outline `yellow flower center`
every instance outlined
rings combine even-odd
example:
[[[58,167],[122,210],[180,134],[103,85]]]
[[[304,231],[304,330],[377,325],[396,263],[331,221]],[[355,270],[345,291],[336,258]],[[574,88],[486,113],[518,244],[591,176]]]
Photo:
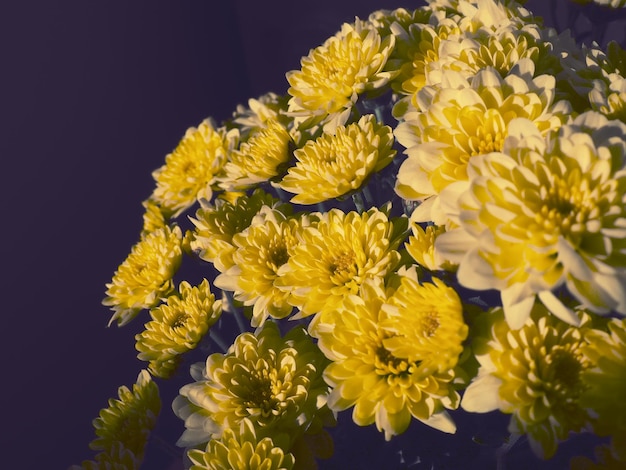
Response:
[[[432,311],[427,313],[423,316],[421,324],[421,328],[423,335],[427,337],[431,337],[435,335],[437,330],[440,325],[439,315],[436,311]]]
[[[261,369],[256,371],[251,371],[252,375],[246,395],[242,397],[244,406],[251,414],[255,414],[259,413],[262,417],[267,418],[277,413],[279,401],[277,394],[282,393],[282,381],[276,381],[276,370]]]
[[[480,155],[494,152],[498,152],[502,150],[504,142],[504,137],[501,131],[497,131],[493,132],[485,127],[481,127],[477,129],[477,135],[470,139],[470,146],[472,147],[471,156]]]
[[[170,326],[172,330],[173,329],[176,329],[185,326],[185,325],[187,321],[190,317],[191,316],[186,313],[179,313],[173,320]]]
[[[380,375],[387,377],[388,376],[396,376],[405,375],[410,372],[410,363],[405,359],[396,357],[381,344],[375,351],[375,355],[374,364],[376,368],[376,372]]]
[[[289,258],[288,248],[285,240],[282,239],[278,240],[272,240],[269,245],[267,249],[267,266],[275,272],[278,271],[278,268],[287,262]]]
[[[541,226],[544,231],[549,233],[557,230],[564,235],[574,234],[586,228],[586,223],[589,218],[591,209],[590,203],[593,204],[593,200],[590,200],[586,185],[581,186],[562,179],[556,179],[550,187],[540,187],[540,195],[543,203],[535,215],[535,222]]]
[[[549,365],[543,382],[546,392],[556,394],[562,397],[561,400],[570,401],[578,397],[583,390],[583,386],[581,380],[581,374],[585,367],[580,357],[573,352],[562,348],[557,347],[550,353],[546,359]]]
[[[337,285],[345,285],[353,281],[357,271],[357,267],[355,261],[355,253],[352,251],[343,251],[333,258],[328,267],[331,275],[331,280]]]

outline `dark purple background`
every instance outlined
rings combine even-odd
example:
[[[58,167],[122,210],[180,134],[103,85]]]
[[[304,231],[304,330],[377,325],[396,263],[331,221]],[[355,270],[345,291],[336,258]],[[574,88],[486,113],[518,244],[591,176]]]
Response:
[[[420,4],[403,0],[319,0],[304,3],[290,1],[110,0],[103,2],[79,0],[26,0],[0,5],[0,94],[0,155],[3,165],[1,176],[3,288],[0,329],[3,384],[0,397],[3,409],[0,469],[62,469],[94,456],[87,444],[94,438],[91,422],[123,383],[131,386],[143,364],[136,359],[133,336],[142,328],[144,317],[123,328],[105,328],[111,314],[101,303],[107,283],[136,240],[142,223],[142,202],[154,188],[150,172],[161,165],[187,129],[210,115],[218,120],[228,117],[236,105],[271,90],[282,94],[286,89],[285,71],[299,67],[299,58],[340,28],[340,24],[377,9]],[[165,457],[160,465],[151,462],[149,469],[168,468]],[[169,413],[170,401],[164,401],[164,412]]]

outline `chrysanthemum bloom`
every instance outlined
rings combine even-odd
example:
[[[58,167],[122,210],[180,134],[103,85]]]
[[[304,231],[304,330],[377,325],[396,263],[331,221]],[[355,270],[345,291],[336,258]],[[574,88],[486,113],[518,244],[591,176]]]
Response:
[[[145,209],[143,216],[143,225],[141,234],[144,238],[147,234],[166,227],[167,223],[166,219],[167,215],[163,213],[162,209],[157,202],[151,199],[147,199],[141,203]]]
[[[447,223],[440,206],[447,203],[438,199],[442,190],[454,182],[468,180],[467,167],[472,158],[478,155],[501,151],[512,120],[521,117],[533,121],[542,133],[561,126],[570,112],[570,106],[563,101],[553,105],[555,86],[554,77],[545,75],[533,79],[534,64],[529,60],[519,61],[515,71],[503,79],[495,69],[487,66],[468,81],[450,70],[447,75],[451,83],[446,87],[424,87],[417,94],[418,108],[424,111],[405,114],[405,121],[397,126],[395,133],[398,141],[408,149],[404,152],[409,156],[399,169],[395,191],[404,199],[424,201],[412,215],[413,220],[420,222],[435,221],[439,226]]]
[[[297,162],[277,185],[282,189],[297,195],[291,198],[291,203],[302,204],[313,204],[348,194],[359,189],[371,174],[379,171],[389,164],[396,152],[392,147],[394,142],[392,129],[388,126],[379,124],[373,115],[365,115],[356,123],[337,127],[334,134],[323,134],[314,141],[308,141],[303,147],[293,151]]]
[[[233,113],[232,124],[239,129],[242,140],[246,141],[250,133],[266,126],[266,123],[273,120],[277,120],[285,125],[291,120],[284,115],[283,111],[287,111],[288,95],[282,96],[270,92],[261,96],[256,99],[252,98],[248,100],[248,106],[238,105],[236,111]]]
[[[293,307],[289,302],[290,292],[280,288],[277,284],[279,270],[289,259],[293,252],[294,246],[298,243],[297,234],[306,222],[304,218],[287,218],[281,213],[266,206],[259,213],[264,215],[258,223],[254,223],[244,231],[233,236],[232,242],[236,249],[232,256],[234,265],[215,279],[214,284],[221,289],[234,292],[234,299],[242,302],[244,306],[253,306],[251,324],[255,327],[262,325],[268,317],[284,318],[292,312]]]
[[[143,459],[144,451],[150,432],[154,426],[161,407],[158,387],[152,380],[148,371],[142,369],[131,391],[125,385],[118,388],[119,399],[109,399],[109,407],[101,410],[98,418],[92,422],[97,436],[90,444],[91,449],[102,451],[110,456],[117,455],[121,458],[129,458],[125,456],[124,448],[135,457],[136,469]]]
[[[332,410],[341,411],[353,407],[352,416],[356,425],[365,426],[375,423],[378,430],[384,432],[386,440],[405,431],[413,417],[437,429],[451,433],[455,432],[455,426],[445,410],[457,408],[460,398],[452,384],[455,377],[453,353],[458,352],[466,330],[457,328],[462,321],[459,298],[451,298],[444,285],[428,287],[406,284],[401,288],[397,298],[393,294],[389,300],[381,282],[369,281],[363,285],[360,295],[346,296],[336,310],[327,314],[315,325],[314,333],[323,352],[332,361],[324,373],[324,378],[332,387],[327,403]],[[436,357],[446,346],[452,346],[449,357]],[[425,310],[419,307],[422,300],[427,300]],[[396,328],[405,320],[408,328]],[[419,309],[412,309],[407,300]]]
[[[295,440],[310,427],[318,414],[318,402],[322,401],[328,389],[321,374],[328,362],[302,327],[295,327],[282,338],[275,322],[268,321],[253,334],[247,333],[240,334],[226,354],[212,354],[207,359],[205,367],[201,364],[192,367],[192,375],[196,381],[183,387],[173,404],[174,412],[185,421],[186,429],[177,444],[181,446],[195,446],[221,437],[226,429],[237,429],[244,418],[249,418],[256,429],[263,429],[266,434],[285,433]]]
[[[117,320],[118,326],[123,326],[133,319],[141,310],[154,307],[173,290],[174,286],[172,278],[180,265],[182,257],[182,233],[179,226],[173,228],[165,227],[150,233],[141,239],[132,249],[125,261],[120,265],[112,278],[112,282],[107,284],[106,298],[101,302],[106,306],[110,306],[115,313],[109,321],[109,325]]]
[[[197,198],[203,198],[210,200],[212,196],[212,184],[215,176],[227,160],[228,154],[237,143],[238,135],[236,130],[227,131],[223,128],[216,129],[211,120],[205,120],[196,128],[188,129],[185,135],[174,151],[166,156],[166,164],[153,172],[153,176],[157,184],[151,198],[164,208],[172,212],[175,217],[195,203]]]
[[[295,462],[294,456],[290,453],[286,453],[275,441],[272,437],[259,438],[252,422],[245,417],[241,422],[240,429],[225,429],[222,437],[218,440],[211,440],[204,450],[193,449],[188,452],[188,456],[192,463],[191,470],[229,470],[233,469],[242,470],[291,470]]]
[[[245,142],[241,143],[240,148],[230,153],[230,159],[224,166],[225,177],[220,178],[220,186],[225,189],[232,190],[240,190],[249,188],[259,183],[268,181],[284,173],[284,168],[291,157],[290,145],[292,140],[287,129],[275,119],[270,119],[265,123],[265,127],[259,129]]]
[[[195,227],[190,244],[192,250],[196,252],[201,259],[213,263],[218,271],[224,272],[234,265],[232,255],[236,249],[232,242],[233,236],[245,230],[251,223],[255,215],[265,206],[286,211],[286,205],[280,205],[280,201],[259,189],[249,196],[245,195],[238,198],[234,201],[230,201],[220,198],[216,199],[214,204],[201,203],[201,207],[196,213],[196,218],[190,218]]]
[[[444,258],[459,264],[458,279],[463,286],[477,290],[500,289],[506,318],[512,328],[520,327],[526,320],[537,295],[553,314],[575,325],[579,320],[552,292],[564,284],[574,297],[592,312],[604,313],[614,310],[626,315],[626,261],[624,257],[626,246],[626,169],[626,126],[618,121],[610,121],[596,112],[587,112],[577,117],[572,123],[552,132],[544,139],[536,126],[526,119],[518,119],[511,123],[503,151],[472,158],[468,166],[469,182],[465,185],[450,185],[445,191],[457,193],[446,196],[448,201],[458,201],[457,208],[452,207],[447,214],[458,227],[439,236],[435,243]]]
[[[410,225],[412,233],[405,245],[406,250],[409,254],[419,265],[424,267],[429,270],[445,270],[454,271],[457,267],[442,258],[440,254],[435,247],[435,241],[438,236],[445,232],[445,227],[441,226],[429,225],[424,229],[418,224],[413,221]]]
[[[287,264],[280,269],[278,283],[291,293],[290,301],[300,309],[298,317],[311,315],[336,306],[345,297],[350,294],[357,294],[361,285],[369,278],[383,278],[394,270],[400,260],[400,254],[396,251],[400,241],[404,238],[407,225],[407,218],[399,218],[390,220],[385,212],[374,208],[361,214],[355,212],[345,213],[335,208],[326,213],[316,214],[320,221],[305,228],[300,233],[299,243],[295,246]]]
[[[288,92],[291,97],[289,104],[289,112],[296,117],[296,123],[301,127],[308,127],[323,121],[327,126],[327,130],[332,131],[336,125],[341,125],[345,123],[359,95],[365,92],[379,89],[386,85],[393,74],[383,69],[394,46],[395,38],[390,35],[382,40],[376,28],[358,19],[352,24],[345,23],[336,35],[326,40],[324,44],[310,51],[309,55],[301,59],[301,69],[288,72],[286,77],[290,85]]]
[[[466,411],[483,413],[498,410],[512,415],[508,431],[527,434],[534,453],[542,458],[550,458],[556,451],[559,441],[565,440],[570,432],[580,432],[589,422],[589,411],[579,402],[587,386],[583,380],[583,374],[592,364],[583,354],[585,326],[573,327],[548,314],[544,305],[536,303],[530,316],[520,329],[510,329],[500,308],[485,314],[485,337],[478,335],[473,341],[474,352],[480,364],[478,375],[465,391],[461,404]],[[583,323],[588,323],[590,317],[582,312]]]
[[[608,324],[608,332],[595,329],[586,333],[585,340],[589,343],[583,349],[583,355],[594,365],[583,372],[582,379],[588,388],[581,397],[581,404],[591,410],[593,415],[592,425],[595,433],[601,436],[611,436],[611,448],[616,457],[626,464],[626,405],[623,400],[626,395],[626,319],[611,319]]]
[[[168,297],[165,303],[158,306],[150,311],[152,321],[145,324],[145,330],[136,336],[136,348],[139,352],[138,359],[149,362],[149,371],[156,376],[167,378],[173,373],[178,363],[179,356],[196,347],[208,330],[219,318],[221,314],[221,301],[216,302],[208,282],[205,278],[200,285],[192,287],[188,282],[182,281],[179,286],[179,294]]]

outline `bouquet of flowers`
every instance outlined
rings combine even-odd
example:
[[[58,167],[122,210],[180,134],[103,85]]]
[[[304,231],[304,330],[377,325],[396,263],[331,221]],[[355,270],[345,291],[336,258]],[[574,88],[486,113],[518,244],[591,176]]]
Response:
[[[301,59],[301,68],[287,73],[287,94],[269,93],[237,108],[231,119],[218,124],[210,118],[189,129],[163,166],[154,171],[155,189],[146,201],[142,236],[109,282],[103,303],[112,309],[111,325],[146,320],[144,331],[136,336],[137,357],[147,363],[132,388],[123,387],[94,421],[96,460],[83,462],[81,469],[139,469],[161,406],[158,389],[177,377],[185,381],[171,407],[185,427],[177,442],[186,469],[276,469],[315,468],[332,455],[336,430],[350,421],[360,427],[374,427],[390,442],[415,425],[453,435],[464,416],[496,413],[507,420],[508,433],[497,445],[501,465],[505,451],[524,439],[539,459],[552,459],[562,442],[582,433],[598,438],[596,462],[586,456],[571,460],[574,468],[623,468],[626,464],[626,87],[626,53],[617,43],[578,45],[568,33],[557,33],[514,0],[431,0],[420,8],[375,11],[365,21],[357,18]],[[400,452],[401,468],[411,467]]]

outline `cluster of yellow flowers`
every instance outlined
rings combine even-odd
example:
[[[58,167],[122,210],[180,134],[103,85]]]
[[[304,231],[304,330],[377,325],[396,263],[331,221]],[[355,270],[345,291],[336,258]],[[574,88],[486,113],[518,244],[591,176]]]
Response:
[[[190,130],[153,176],[157,187],[146,201],[142,236],[108,284],[105,304],[114,311],[111,321],[123,326],[147,309],[151,318],[136,339],[138,358],[148,363],[132,393],[120,390],[120,399],[96,423],[101,466],[86,462],[83,468],[120,468],[140,461],[151,423],[133,409],[154,409],[151,375],[163,380],[174,375],[191,350],[206,350],[209,339],[224,347],[190,366],[192,381],[181,388],[172,408],[186,426],[178,442],[191,469],[266,469],[315,468],[316,459],[332,455],[332,439],[327,430],[339,412],[351,409],[354,424],[375,426],[387,440],[406,431],[413,419],[449,434],[457,431],[451,410],[483,413],[496,410],[511,415],[509,433],[525,436],[537,457],[550,458],[571,434],[590,431],[606,441],[597,453],[602,461],[626,465],[626,187],[626,52],[613,42],[609,47],[577,46],[570,37],[548,28],[515,0],[431,0],[417,10],[382,10],[348,24],[301,60],[302,68],[287,73],[287,95],[269,93],[240,107],[221,126],[208,119]],[[207,278],[197,285],[172,280],[187,258],[203,262]],[[234,339],[219,340],[223,318],[235,318],[242,330]],[[596,465],[581,457],[575,465]]]

